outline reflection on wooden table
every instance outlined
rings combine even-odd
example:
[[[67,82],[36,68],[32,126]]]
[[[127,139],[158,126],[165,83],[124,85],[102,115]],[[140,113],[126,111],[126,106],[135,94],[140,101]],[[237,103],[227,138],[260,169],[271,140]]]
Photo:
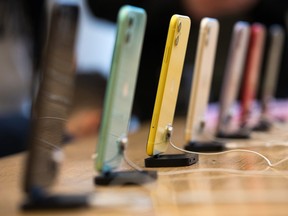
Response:
[[[288,209],[288,160],[270,169],[266,161],[256,154],[244,152],[236,152],[210,156],[200,155],[198,163],[189,167],[173,168],[157,168],[159,176],[156,182],[140,186],[125,186],[102,187],[93,185],[93,179],[96,174],[94,170],[92,156],[95,150],[96,137],[92,137],[67,145],[64,150],[65,156],[59,177],[52,191],[59,193],[95,193],[94,201],[95,207],[85,209],[49,212],[44,211],[30,212],[24,214],[26,215],[84,215],[204,215],[287,215]],[[0,215],[23,215],[19,208],[24,195],[21,188],[23,161],[25,157],[25,153],[0,159],[0,186],[1,190],[0,207]],[[288,125],[283,123],[277,123],[269,133],[253,133],[250,141],[232,141],[242,148],[256,151],[266,156],[273,164],[288,156],[288,137],[287,133]],[[144,160],[147,156],[145,149],[149,127],[147,123],[137,132],[129,136],[129,143],[127,153],[128,158],[141,167],[144,167]],[[178,147],[184,147],[184,129],[185,123],[184,119],[177,119],[174,124],[173,141]],[[120,169],[132,169],[123,161]],[[169,148],[168,153],[177,152],[175,149]]]

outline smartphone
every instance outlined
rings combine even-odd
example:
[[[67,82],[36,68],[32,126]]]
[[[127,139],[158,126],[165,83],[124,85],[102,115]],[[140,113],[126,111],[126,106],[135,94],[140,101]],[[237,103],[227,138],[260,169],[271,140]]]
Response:
[[[249,44],[245,70],[243,78],[242,90],[241,99],[241,107],[240,126],[244,128],[247,124],[252,110],[252,107],[258,86],[259,79],[259,75],[261,68],[263,56],[264,48],[266,37],[266,30],[265,26],[259,23],[255,23],[251,25],[250,40]]]
[[[41,73],[37,95],[33,103],[31,118],[32,122],[28,155],[24,180],[25,191],[29,191],[33,188],[45,188],[50,186],[54,181],[57,174],[59,161],[61,157],[60,151],[63,143],[63,139],[65,123],[68,114],[68,110],[72,103],[73,98],[75,67],[75,46],[77,35],[77,27],[79,10],[77,5],[73,4],[59,4],[54,5],[51,18],[49,35],[45,51],[42,62]]]
[[[278,78],[282,56],[284,44],[284,38],[285,34],[282,26],[276,24],[271,26],[270,27],[268,31],[268,39],[269,41],[267,53],[267,57],[265,67],[265,74],[263,86],[261,94],[262,113],[263,117],[267,114],[269,101],[270,102],[273,98],[275,94],[275,89]]]
[[[205,124],[205,114],[208,101],[209,97],[211,81],[213,72],[215,57],[218,39],[219,25],[218,20],[211,18],[203,18],[200,24],[199,37],[198,37],[196,57],[194,69],[191,89],[188,110],[187,121],[186,119],[185,138],[186,142],[196,141],[204,128]]]
[[[232,34],[228,56],[221,90],[219,105],[219,112],[217,128],[217,133],[223,133],[229,131],[229,123],[233,116],[233,106],[236,101],[237,97],[239,93],[239,89],[244,68],[249,40],[250,32],[250,25],[246,22],[240,21],[235,23]]]
[[[97,157],[95,161],[95,166],[96,170],[101,172],[108,171],[117,167],[119,163],[119,151],[121,140],[126,138],[127,136],[131,114],[136,83],[143,42],[145,33],[146,23],[146,12],[142,8],[126,5],[120,8],[117,20],[117,31],[113,54],[113,56],[108,83],[105,95],[103,113],[100,129],[96,152]]]
[[[175,14],[171,18],[168,31],[165,48],[160,75],[154,107],[146,149],[147,154],[151,156],[165,152],[168,148],[167,131],[168,127],[172,126],[179,88],[183,67],[186,51],[190,28],[190,17]]]

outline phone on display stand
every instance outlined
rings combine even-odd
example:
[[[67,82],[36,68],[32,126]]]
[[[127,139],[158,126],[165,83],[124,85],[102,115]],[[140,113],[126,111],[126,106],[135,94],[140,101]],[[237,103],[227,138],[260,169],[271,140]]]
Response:
[[[275,94],[276,85],[278,80],[278,76],[280,69],[284,45],[284,39],[285,35],[283,27],[279,25],[273,24],[275,25],[270,26],[268,30],[268,34],[267,41],[268,39],[268,44],[266,52],[267,52],[264,67],[264,72],[265,72],[264,76],[263,85],[260,94],[260,106],[261,112],[259,121],[253,129],[255,131],[268,131],[272,125],[272,121],[269,115],[269,106],[273,99]]]
[[[166,43],[158,86],[150,128],[146,149],[147,154],[151,157],[145,159],[145,166],[148,167],[175,166],[188,166],[197,161],[197,158],[185,154],[173,155],[164,154],[168,148],[171,134],[173,129],[173,121],[178,94],[185,56],[190,29],[190,17],[174,14],[171,18],[168,31]]]
[[[214,64],[218,41],[219,23],[217,19],[209,18],[207,17],[202,19],[200,26],[199,36],[198,40],[195,64],[193,74],[188,110],[188,114],[186,119],[185,136],[185,143],[186,141],[185,149],[191,151],[199,152],[206,151],[215,151],[222,150],[222,144],[214,141],[203,141],[203,134],[206,122],[205,121],[205,116],[208,104],[210,92],[211,81],[213,76]]]
[[[240,120],[240,126],[241,128],[250,130],[249,122],[252,113],[255,100],[256,93],[258,89],[259,79],[259,75],[261,68],[263,57],[264,48],[266,37],[266,30],[265,26],[259,23],[255,23],[251,25],[250,38],[247,57],[245,70],[243,78],[241,97],[240,109],[241,113]]]
[[[244,138],[249,138],[250,134],[249,132],[237,129],[232,127],[232,121],[236,119],[237,114],[234,110],[239,92],[241,81],[242,75],[244,70],[248,47],[250,35],[250,24],[246,22],[240,21],[235,24],[233,30],[229,51],[223,81],[220,97],[219,108],[219,113],[216,131],[216,136],[220,138],[235,138],[239,139]]]
[[[49,190],[55,181],[59,170],[59,165],[63,156],[62,151],[65,124],[68,114],[68,110],[72,104],[74,91],[75,63],[75,47],[77,35],[77,29],[79,14],[79,10],[78,5],[71,3],[55,3],[52,12],[50,24],[50,30],[41,68],[41,74],[38,91],[32,107],[32,124],[27,157],[24,174],[24,190],[26,194],[25,200],[21,207],[24,210],[45,209],[62,208],[73,208],[82,207],[88,205],[88,199],[87,195],[68,195],[50,194]]]
[[[115,171],[118,167],[122,159],[128,140],[129,125],[131,118],[131,114],[141,54],[145,32],[147,15],[144,9],[128,5],[120,7],[117,22],[117,31],[108,83],[105,95],[103,113],[98,140],[96,148],[95,168],[98,173],[94,179],[95,185],[115,185],[140,184],[155,180],[157,175],[156,171]]]

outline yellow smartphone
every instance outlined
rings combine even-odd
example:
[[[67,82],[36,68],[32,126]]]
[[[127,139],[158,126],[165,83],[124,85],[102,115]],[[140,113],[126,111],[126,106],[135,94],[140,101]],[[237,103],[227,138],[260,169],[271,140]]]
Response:
[[[198,140],[197,136],[201,134],[205,124],[205,113],[209,97],[211,81],[213,72],[216,51],[217,45],[219,28],[219,24],[216,19],[208,18],[203,18],[201,22],[200,27],[199,36],[197,46],[196,60],[194,68],[193,77],[190,96],[187,119],[185,133],[185,138],[186,142],[194,141]]]
[[[187,45],[190,29],[190,18],[186,16],[174,14],[171,18],[167,37],[163,60],[157,92],[149,134],[146,149],[147,154],[151,156],[165,152],[168,148],[167,131],[167,127],[172,126],[178,93],[181,78]]]

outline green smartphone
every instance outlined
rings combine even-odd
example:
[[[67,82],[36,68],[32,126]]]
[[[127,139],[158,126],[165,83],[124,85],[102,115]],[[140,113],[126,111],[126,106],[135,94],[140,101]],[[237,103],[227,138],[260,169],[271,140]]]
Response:
[[[118,15],[117,24],[117,32],[109,78],[105,96],[103,113],[96,151],[97,156],[95,162],[96,170],[101,172],[105,171],[109,171],[117,167],[119,160],[119,151],[121,140],[127,136],[131,114],[136,83],[140,59],[146,26],[146,13],[144,9],[132,6],[126,5],[120,8]]]
[[[36,98],[33,102],[32,114],[32,126],[28,151],[28,155],[24,179],[24,187],[26,192],[30,191],[34,188],[45,188],[51,185],[54,181],[58,171],[59,153],[63,144],[64,128],[70,106],[72,103],[73,98],[75,67],[75,46],[77,35],[77,29],[79,9],[77,5],[73,4],[59,4],[54,5],[51,18],[49,35],[45,52],[43,58],[41,69],[41,77]]]

